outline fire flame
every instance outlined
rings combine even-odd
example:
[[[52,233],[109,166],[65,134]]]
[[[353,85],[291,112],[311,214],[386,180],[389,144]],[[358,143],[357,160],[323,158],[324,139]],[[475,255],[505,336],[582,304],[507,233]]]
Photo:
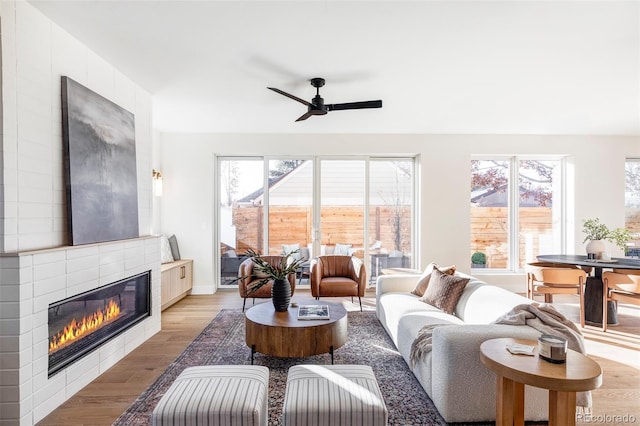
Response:
[[[63,330],[50,338],[49,347],[49,353],[54,352],[61,348],[101,327],[105,323],[117,317],[120,313],[120,307],[111,298],[108,304],[103,309],[99,310],[94,313],[84,317],[79,321],[74,318]]]

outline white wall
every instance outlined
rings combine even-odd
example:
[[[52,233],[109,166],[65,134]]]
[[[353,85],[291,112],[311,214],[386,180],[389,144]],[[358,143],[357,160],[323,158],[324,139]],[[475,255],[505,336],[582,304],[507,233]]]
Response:
[[[575,188],[570,188],[568,195],[570,210],[576,212],[568,226],[570,233],[568,252],[583,253],[581,227],[582,219],[598,216],[609,226],[624,226],[624,158],[640,156],[640,137],[610,136],[428,135],[312,135],[264,134],[162,134],[160,144],[162,155],[162,169],[165,177],[164,194],[161,201],[162,216],[161,227],[165,234],[177,234],[182,256],[194,259],[194,293],[211,291],[217,283],[213,273],[213,248],[214,216],[213,195],[215,178],[213,172],[214,154],[325,155],[393,154],[419,154],[421,159],[420,248],[420,260],[422,267],[431,261],[458,265],[461,270],[469,271],[469,217],[470,157],[477,154],[510,155],[568,155],[572,164],[570,181],[575,180]],[[518,291],[524,291],[525,282],[521,275],[496,274],[483,276],[488,281]]]
[[[152,97],[112,66],[57,26],[26,1],[0,1],[2,71],[2,135],[0,150],[0,349],[0,425],[33,425],[80,389],[160,330],[160,264],[159,239],[151,237],[68,248],[61,104],[61,76],[66,75],[135,114],[139,227],[141,235],[150,235],[152,220],[151,180],[152,159]],[[47,374],[47,306],[59,299],[146,271],[152,270],[152,315],[70,367],[49,378]]]
[[[140,235],[151,234],[152,207],[151,194],[152,126],[152,100],[149,94],[77,40],[54,24],[31,5],[23,1],[2,1],[2,91],[3,95],[2,122],[2,172],[0,204],[4,231],[0,238],[0,252],[9,252],[54,247],[67,244],[66,204],[62,134],[61,89],[61,76],[66,75],[131,112],[135,115],[139,222]]]

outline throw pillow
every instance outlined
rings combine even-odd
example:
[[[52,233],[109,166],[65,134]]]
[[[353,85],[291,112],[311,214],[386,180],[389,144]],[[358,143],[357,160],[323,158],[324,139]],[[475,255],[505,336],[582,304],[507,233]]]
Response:
[[[292,244],[288,245],[282,244],[283,253],[285,256],[293,252],[298,251],[298,252],[291,255],[291,259],[297,260],[301,258],[300,248],[300,244]]]
[[[350,255],[349,250],[353,247],[349,244],[336,244],[335,247],[333,255]]]
[[[423,296],[429,284],[432,272],[433,272],[434,268],[438,268],[442,272],[448,275],[453,275],[457,269],[455,265],[444,267],[440,267],[435,263],[430,263],[425,269],[420,278],[416,284],[415,288],[410,292],[419,297]]]
[[[469,279],[453,275],[448,275],[435,268],[431,275],[430,283],[426,290],[424,295],[420,300],[438,308],[449,314],[453,314],[456,306],[460,298]]]
[[[172,255],[170,244],[167,237],[163,234],[161,237],[160,251],[161,257],[161,263],[166,263],[175,261]]]
[[[177,239],[175,235],[173,235],[167,239],[169,243],[173,259],[176,260],[180,260],[181,258],[178,246]]]
[[[310,258],[310,253],[308,248],[304,247],[300,249],[300,258],[304,260],[309,260]]]

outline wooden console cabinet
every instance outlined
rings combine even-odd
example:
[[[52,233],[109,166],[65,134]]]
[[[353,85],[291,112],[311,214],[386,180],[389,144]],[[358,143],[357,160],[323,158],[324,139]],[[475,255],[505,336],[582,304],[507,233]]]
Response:
[[[189,259],[184,259],[167,263],[161,265],[161,310],[163,310],[180,300],[190,293],[193,285],[192,279],[193,273],[193,260]]]

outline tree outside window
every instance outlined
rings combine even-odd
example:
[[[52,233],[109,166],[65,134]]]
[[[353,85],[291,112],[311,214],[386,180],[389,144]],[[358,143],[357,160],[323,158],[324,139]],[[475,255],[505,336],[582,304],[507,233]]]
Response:
[[[625,164],[625,228],[632,233],[633,237],[629,244],[629,248],[627,254],[633,256],[640,257],[640,159],[628,159]]]
[[[513,158],[471,160],[471,235],[470,254],[472,258],[472,268],[515,269],[523,267],[526,262],[533,261],[538,254],[554,252],[560,249],[561,222],[559,209],[554,207],[554,200],[559,200],[559,178],[560,162],[555,160],[520,159]],[[512,189],[513,183],[517,183],[517,192]],[[478,263],[482,258],[486,261],[485,265]]]

